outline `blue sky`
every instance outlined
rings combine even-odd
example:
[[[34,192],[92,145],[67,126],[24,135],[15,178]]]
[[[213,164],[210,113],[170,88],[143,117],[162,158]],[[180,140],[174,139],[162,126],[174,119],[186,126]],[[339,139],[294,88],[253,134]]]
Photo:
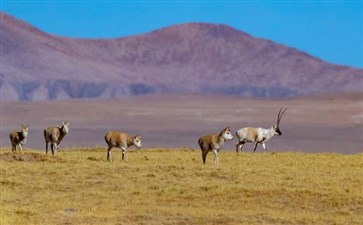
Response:
[[[202,22],[224,24],[228,25],[257,37],[269,39],[282,44],[294,47],[331,63],[363,68],[363,1],[230,1],[127,1],[107,0],[101,1],[47,0],[1,0],[0,6],[1,10],[31,24],[48,33],[71,37],[94,38],[113,38],[139,34],[175,24],[191,22]]]

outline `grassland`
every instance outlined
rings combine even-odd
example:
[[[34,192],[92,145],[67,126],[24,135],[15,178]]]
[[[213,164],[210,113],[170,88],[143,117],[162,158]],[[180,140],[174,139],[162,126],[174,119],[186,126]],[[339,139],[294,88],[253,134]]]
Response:
[[[105,160],[106,153],[104,148],[85,148],[59,152],[59,158],[39,156],[39,151],[26,151],[25,156],[15,156],[16,160],[11,162],[12,157],[9,149],[3,147],[0,151],[2,157],[0,161],[1,201],[0,217],[2,225],[25,224],[165,224],[361,224],[363,220],[363,154],[346,155],[329,153],[323,154],[311,154],[291,152],[283,153],[242,153],[237,156],[235,152],[222,151],[220,155],[220,166],[213,166],[212,155],[208,155],[207,164],[202,166],[200,150],[184,149],[143,149],[129,153],[129,162],[122,162],[120,151],[113,151],[114,162],[110,163]]]

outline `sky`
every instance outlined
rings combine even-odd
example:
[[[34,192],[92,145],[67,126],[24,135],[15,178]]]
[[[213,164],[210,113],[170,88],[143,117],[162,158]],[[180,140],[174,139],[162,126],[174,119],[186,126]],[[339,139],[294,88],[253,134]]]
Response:
[[[202,22],[228,25],[254,36],[271,40],[278,43],[293,47],[326,61],[336,64],[352,66],[358,68],[363,68],[363,1],[324,1],[318,0],[278,1],[240,1],[236,0],[222,1],[192,1],[188,0],[180,1],[150,1],[90,0],[0,0],[0,10],[27,22],[45,32],[62,36],[84,38],[116,38],[140,34],[176,24],[195,22]]]

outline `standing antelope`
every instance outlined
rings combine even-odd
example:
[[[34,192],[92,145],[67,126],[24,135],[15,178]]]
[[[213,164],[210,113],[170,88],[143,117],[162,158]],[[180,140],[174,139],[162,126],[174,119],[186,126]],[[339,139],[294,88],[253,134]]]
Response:
[[[280,121],[282,117],[282,116],[287,109],[286,107],[283,111],[283,108],[281,108],[278,114],[277,119],[277,124],[268,129],[260,128],[249,127],[243,128],[237,131],[236,134],[238,138],[238,142],[236,146],[236,151],[238,154],[239,148],[242,153],[242,148],[245,143],[248,142],[253,142],[255,143],[253,152],[255,152],[256,148],[257,148],[257,144],[261,143],[265,152],[267,152],[266,145],[265,143],[276,134],[277,135],[281,136],[282,134],[281,130],[279,128]]]
[[[16,153],[16,147],[19,146],[20,153],[22,153],[22,148],[23,146],[26,142],[29,130],[29,125],[23,125],[22,123],[22,127],[21,131],[17,130],[14,130],[10,132],[9,137],[11,142],[12,148],[12,152]]]
[[[218,155],[219,151],[225,142],[225,141],[234,139],[233,138],[230,128],[226,127],[218,134],[213,134],[202,136],[198,141],[198,143],[201,149],[202,153],[203,164],[205,164],[206,160],[206,155],[207,157],[208,152],[212,151],[214,154],[214,163],[215,165],[219,164],[219,160]]]
[[[111,151],[113,147],[119,147],[122,151],[122,159],[123,161],[127,161],[127,149],[133,145],[137,147],[139,150],[142,146],[141,141],[141,135],[137,135],[132,137],[129,135],[125,133],[118,131],[108,131],[105,135],[105,140],[108,146],[107,153],[107,159],[108,161],[112,161]]]
[[[52,155],[57,155],[57,152],[59,148],[59,145],[65,136],[69,131],[69,128],[70,122],[64,122],[63,120],[61,127],[53,127],[55,126],[49,127],[43,130],[46,146],[46,154],[48,154],[48,143],[51,143],[51,147]]]

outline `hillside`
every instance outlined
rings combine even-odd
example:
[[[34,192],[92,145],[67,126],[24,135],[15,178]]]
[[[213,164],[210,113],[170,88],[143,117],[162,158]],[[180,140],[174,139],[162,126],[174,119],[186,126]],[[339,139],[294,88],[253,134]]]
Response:
[[[327,63],[298,50],[263,39],[254,37],[225,25],[216,24],[194,23],[176,25],[141,35],[116,39],[74,39],[47,34],[5,13],[1,13],[0,18],[1,78],[0,82],[1,100],[19,100],[23,101],[83,98],[113,98],[134,95],[177,93],[206,93],[239,95],[257,97],[286,97],[324,93],[356,92],[361,91],[363,84],[363,70]]]
[[[304,154],[291,152],[274,154],[248,153],[237,154],[230,152],[220,152],[220,166],[213,166],[213,156],[208,154],[207,163],[203,167],[199,150],[185,149],[144,149],[129,152],[129,162],[121,162],[121,151],[114,151],[114,163],[105,162],[106,148],[88,148],[59,152],[59,158],[48,157],[28,150],[21,156],[14,157],[23,160],[10,162],[5,156],[11,154],[9,149],[1,149],[0,154],[0,197],[0,221],[2,225],[21,224],[77,224],[81,225],[132,224],[191,224],[222,224],[226,225],[243,224],[302,224],[306,225],[321,224],[344,224],[359,225],[363,219],[363,173],[362,154],[347,155],[333,154]]]

